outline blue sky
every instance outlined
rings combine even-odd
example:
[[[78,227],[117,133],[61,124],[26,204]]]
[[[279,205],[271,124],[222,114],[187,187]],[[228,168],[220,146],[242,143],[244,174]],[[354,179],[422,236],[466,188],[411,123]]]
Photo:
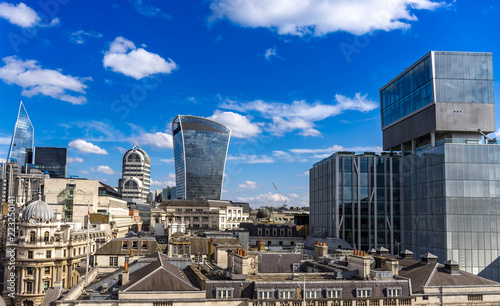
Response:
[[[405,68],[431,50],[493,52],[494,70],[499,71],[500,34],[499,4],[492,0],[465,1],[395,0],[390,2],[385,0],[278,0],[92,1],[49,0],[24,2],[0,2],[0,96],[2,103],[0,114],[0,159],[6,157],[20,101],[24,102],[35,129],[35,146],[69,147],[68,174],[102,181],[117,187],[123,152],[137,143],[151,155],[153,189],[175,184],[170,122],[177,114],[187,114],[211,118],[232,128],[223,194],[224,199],[248,201],[254,206],[281,204],[271,183],[275,183],[290,205],[308,205],[309,180],[307,173],[312,164],[339,150],[362,151],[380,151],[382,142],[378,90]],[[495,84],[497,100],[500,91],[498,80]]]

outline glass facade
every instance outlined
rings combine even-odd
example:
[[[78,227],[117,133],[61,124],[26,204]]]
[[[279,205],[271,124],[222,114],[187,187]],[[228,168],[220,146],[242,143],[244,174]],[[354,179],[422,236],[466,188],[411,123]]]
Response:
[[[34,143],[34,129],[28,115],[22,102],[21,102],[15,127],[14,132],[8,154],[7,160],[12,159],[18,163],[24,166],[32,163],[32,155]]]
[[[401,194],[400,156],[381,156],[373,154],[358,155],[342,153],[336,153],[330,157],[314,165],[310,172],[310,224],[313,235],[321,235],[339,237],[345,240],[355,248],[365,250],[382,246],[393,250],[397,243],[401,242],[400,233],[401,226],[400,205]]]
[[[39,170],[43,172],[47,172],[51,178],[66,178],[67,160],[67,148],[41,147],[35,147],[35,158],[34,163]]]
[[[177,198],[192,200],[197,199],[220,200],[222,192],[222,185],[225,165],[230,136],[230,129],[219,123],[203,118],[191,116],[177,116],[172,123],[175,165],[176,173],[176,184]]]
[[[432,51],[416,63],[407,71],[392,81],[381,90],[380,95],[381,103],[382,125],[384,127],[431,103],[450,103],[454,102],[465,103],[494,103],[493,65],[491,53],[448,52]]]
[[[432,148],[423,150],[403,158],[404,218],[404,246],[418,254],[430,252],[438,256],[440,262],[451,259],[458,261],[461,269],[496,281],[500,281],[500,264],[498,259],[500,242],[500,185],[500,145],[444,143]]]
[[[418,62],[410,69],[385,88],[381,90],[381,106],[383,127],[388,125],[411,113],[420,108],[433,102],[432,85],[432,66],[430,54]]]
[[[435,81],[436,91],[436,102],[443,102],[480,103],[494,103],[493,71],[492,56],[490,53],[445,52],[444,52],[434,52]]]

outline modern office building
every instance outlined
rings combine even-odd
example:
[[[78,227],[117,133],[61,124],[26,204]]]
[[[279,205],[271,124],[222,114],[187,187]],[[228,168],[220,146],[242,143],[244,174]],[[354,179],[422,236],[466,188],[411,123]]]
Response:
[[[18,114],[8,154],[7,161],[11,160],[11,159],[23,166],[25,166],[32,163],[32,156],[34,144],[34,129],[23,103],[21,101]]]
[[[417,254],[428,252],[435,254],[442,261],[455,260],[467,271],[496,281],[500,280],[500,206],[500,145],[484,135],[495,131],[492,53],[446,52],[431,51],[380,89],[381,112],[384,150],[400,151],[400,166],[389,169],[384,181],[399,174],[399,191],[394,190],[398,181],[391,179],[392,185],[379,186],[368,193],[369,198],[378,198],[381,193],[393,199],[392,217],[401,215],[401,239],[393,238],[399,249],[410,249]],[[340,201],[340,177],[335,177],[327,172],[337,173],[333,164],[311,169],[311,223],[314,232],[323,231],[317,227],[331,221],[332,226],[325,226],[325,234],[344,238],[359,248],[358,241],[343,235],[342,230],[334,231],[336,225],[340,230],[348,217],[341,214],[348,206],[342,207]],[[372,239],[372,233],[362,234],[363,227],[374,228],[372,224],[361,221],[361,239]],[[362,172],[360,164],[353,164],[355,182],[360,179],[355,175]],[[338,195],[338,211],[327,200]],[[386,220],[387,227],[395,229],[397,225]],[[363,218],[363,211],[355,210],[354,215]],[[381,229],[377,229],[377,237],[385,232]],[[329,181],[321,176],[333,177]],[[399,207],[395,201],[399,196]],[[367,245],[361,244],[361,250]]]
[[[383,138],[384,149],[402,151],[403,204],[401,208],[403,224],[402,246],[419,254],[427,250],[444,260],[456,260],[466,271],[500,281],[500,263],[499,257],[500,234],[500,146],[486,138],[483,142],[481,131],[486,134],[495,131],[492,53],[442,52],[432,51],[412,65],[380,90]]]
[[[219,123],[199,117],[179,115],[172,122],[174,153],[176,176],[176,190],[178,199],[197,200],[197,199],[212,200],[221,200],[224,171],[230,137],[231,132],[229,128]]]
[[[312,236],[327,236],[345,239],[354,249],[369,250],[373,248],[385,247],[393,252],[397,252],[397,245],[401,240],[400,202],[401,198],[401,157],[396,154],[376,154],[372,153],[356,154],[352,152],[338,152],[315,164],[310,171],[310,228]]]
[[[66,178],[67,170],[67,148],[43,147],[35,147],[34,161],[35,167],[43,173],[47,173],[52,178]]]
[[[119,183],[121,193],[124,200],[131,201],[138,198],[144,202],[149,202],[150,188],[150,176],[151,164],[149,155],[141,148],[137,145],[125,153],[122,162],[122,177]]]

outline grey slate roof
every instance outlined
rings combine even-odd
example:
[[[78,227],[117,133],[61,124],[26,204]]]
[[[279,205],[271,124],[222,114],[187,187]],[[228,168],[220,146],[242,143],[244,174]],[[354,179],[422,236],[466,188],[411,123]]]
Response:
[[[198,291],[200,290],[192,280],[193,276],[189,275],[190,272],[187,269],[183,270],[169,263],[165,254],[157,252],[157,260],[145,267],[130,274],[130,281],[121,287],[121,290],[125,292],[144,291]]]

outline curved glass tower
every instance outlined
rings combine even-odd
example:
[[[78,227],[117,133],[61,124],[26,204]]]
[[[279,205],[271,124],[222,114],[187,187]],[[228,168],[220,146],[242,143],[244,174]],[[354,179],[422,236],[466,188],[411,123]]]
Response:
[[[192,200],[196,199],[219,200],[221,199],[222,188],[225,165],[231,130],[222,124],[204,118],[192,116],[178,115],[172,122],[174,152],[177,190],[177,198]]]
[[[34,140],[34,129],[29,117],[22,102],[21,101],[16,123],[9,150],[8,154],[7,161],[12,160],[24,166],[32,163]]]

